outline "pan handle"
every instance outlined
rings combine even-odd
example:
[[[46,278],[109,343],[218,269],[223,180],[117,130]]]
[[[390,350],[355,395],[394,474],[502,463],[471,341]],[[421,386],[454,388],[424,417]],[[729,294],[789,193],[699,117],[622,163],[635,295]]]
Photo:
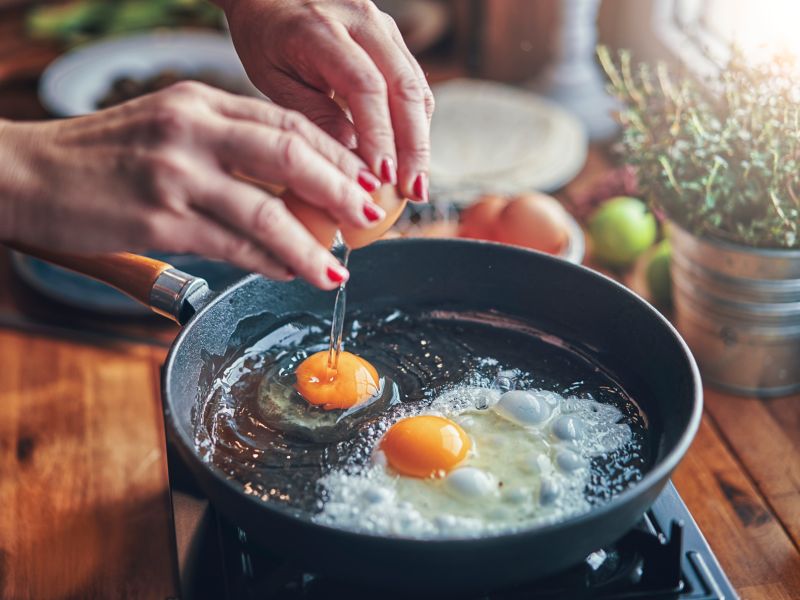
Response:
[[[125,252],[91,255],[71,254],[51,251],[20,244],[6,243],[7,247],[103,282],[128,295],[139,302],[148,306],[155,312],[182,324],[188,321],[210,298],[212,294],[205,280],[176,269],[168,263],[143,256]]]

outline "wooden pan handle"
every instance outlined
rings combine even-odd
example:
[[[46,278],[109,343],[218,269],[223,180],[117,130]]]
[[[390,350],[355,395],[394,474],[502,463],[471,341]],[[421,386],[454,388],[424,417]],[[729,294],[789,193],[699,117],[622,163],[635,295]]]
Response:
[[[101,281],[118,289],[145,305],[151,306],[151,292],[156,281],[163,272],[174,267],[170,264],[147,257],[125,252],[89,255],[54,252],[21,244],[5,243],[8,247],[23,253],[46,261]]]

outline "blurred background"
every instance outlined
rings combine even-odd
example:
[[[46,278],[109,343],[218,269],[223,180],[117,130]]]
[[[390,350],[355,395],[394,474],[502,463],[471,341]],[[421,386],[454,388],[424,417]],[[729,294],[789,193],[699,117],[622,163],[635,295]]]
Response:
[[[800,46],[800,42],[792,42],[791,24],[800,14],[800,7],[788,0],[615,0],[378,0],[376,4],[398,21],[409,45],[417,56],[446,71],[451,68],[474,76],[519,83],[539,74],[553,57],[561,17],[583,18],[575,13],[575,7],[585,7],[589,14],[595,12],[600,41],[614,47],[632,48],[645,59],[681,53],[685,45],[681,32],[705,43],[734,37],[751,44],[778,37]],[[4,26],[19,27],[18,15],[25,15],[27,34],[38,40],[49,40],[69,45],[97,37],[156,27],[194,26],[221,27],[219,11],[205,0],[69,0],[65,2],[36,2],[29,0],[0,0]]]
[[[586,234],[588,221],[600,204],[613,197],[640,197],[635,176],[616,147],[622,135],[614,115],[622,106],[607,93],[607,80],[597,60],[596,44],[627,50],[639,61],[663,61],[686,72],[705,74],[723,65],[732,40],[752,53],[768,42],[798,52],[800,44],[792,29],[800,14],[800,3],[785,0],[431,0],[376,0],[376,5],[393,16],[429,78],[438,101],[432,129],[431,205],[409,208],[390,235],[462,236],[527,246],[616,273],[631,269],[633,261],[597,260],[593,236]],[[239,93],[259,95],[248,81],[230,43],[222,12],[207,0],[70,0],[59,2],[0,0],[0,117],[27,119],[73,116],[101,109],[189,77]],[[629,228],[635,240],[613,242],[636,258],[663,236],[641,217],[643,203],[628,202],[612,220],[612,229]],[[73,278],[34,261],[23,264],[18,257],[15,268],[37,289],[63,299]],[[193,262],[182,266],[214,279],[217,265]],[[141,310],[124,298],[117,298],[113,311]],[[501,217],[499,210],[522,195],[526,197]],[[241,275],[230,271],[223,284]],[[87,297],[83,290],[76,289],[75,298]],[[647,296],[647,285],[637,286]]]

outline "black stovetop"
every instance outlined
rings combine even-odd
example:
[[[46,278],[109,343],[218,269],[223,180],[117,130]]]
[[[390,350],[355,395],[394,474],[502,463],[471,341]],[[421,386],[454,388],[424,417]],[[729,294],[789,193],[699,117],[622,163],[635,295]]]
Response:
[[[670,483],[636,527],[611,546],[593,552],[580,564],[560,574],[519,587],[470,597],[483,600],[590,599],[614,600],[665,599],[719,600],[738,598],[711,550],[673,485]],[[190,483],[180,468],[170,461],[170,465],[179,567],[183,600],[316,600],[336,598],[389,598],[393,595],[387,590],[365,589],[311,573],[290,561],[272,555],[247,538],[247,533],[222,518]]]

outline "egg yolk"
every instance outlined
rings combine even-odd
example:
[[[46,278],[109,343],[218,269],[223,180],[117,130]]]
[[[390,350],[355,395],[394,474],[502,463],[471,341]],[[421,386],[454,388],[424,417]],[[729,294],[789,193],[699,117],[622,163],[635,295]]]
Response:
[[[394,424],[383,437],[381,447],[390,466],[403,475],[421,478],[444,475],[464,460],[471,446],[470,439],[462,428],[456,423],[443,417],[430,415],[422,415],[404,419]]]
[[[340,352],[336,369],[328,368],[328,351],[320,351],[306,358],[296,369],[296,389],[309,403],[327,410],[350,408],[376,395],[379,390],[379,378],[376,369],[367,361],[349,352]]]

